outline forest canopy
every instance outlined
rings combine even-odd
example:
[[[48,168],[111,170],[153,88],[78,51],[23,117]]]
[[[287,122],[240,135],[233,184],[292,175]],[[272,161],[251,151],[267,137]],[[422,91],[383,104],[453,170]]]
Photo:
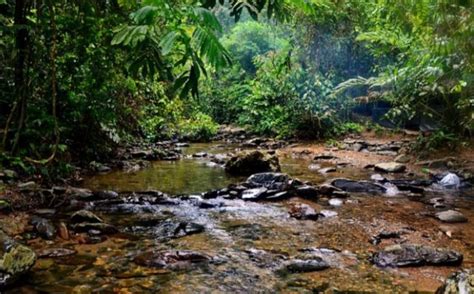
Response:
[[[474,50],[474,25],[471,0],[376,0],[229,0],[190,1],[184,0],[120,0],[102,1],[0,0],[0,123],[2,127],[3,160],[24,166],[23,159],[35,163],[86,161],[108,156],[118,144],[137,139],[152,140],[183,138],[190,140],[209,140],[216,132],[219,124],[243,125],[256,133],[283,138],[327,138],[358,130],[361,123],[360,116],[370,117],[370,122],[394,128],[414,128],[435,133],[441,140],[472,136],[474,128],[473,54]]]

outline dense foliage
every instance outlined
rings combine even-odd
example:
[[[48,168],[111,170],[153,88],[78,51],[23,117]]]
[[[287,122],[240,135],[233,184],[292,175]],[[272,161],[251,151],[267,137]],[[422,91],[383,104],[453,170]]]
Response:
[[[358,0],[229,0],[188,1],[182,0],[122,0],[102,1],[0,0],[0,123],[2,127],[3,159],[20,164],[25,159],[36,166],[53,162],[87,161],[109,155],[116,145],[138,138],[153,140],[182,137],[191,140],[207,140],[217,132],[217,123],[242,124],[259,133],[284,137],[320,138],[359,130],[352,111],[362,104],[375,113],[383,104],[387,113],[382,119],[401,127],[410,126],[436,132],[438,139],[472,135],[474,128],[473,64],[474,24],[471,1],[425,0],[378,1]]]

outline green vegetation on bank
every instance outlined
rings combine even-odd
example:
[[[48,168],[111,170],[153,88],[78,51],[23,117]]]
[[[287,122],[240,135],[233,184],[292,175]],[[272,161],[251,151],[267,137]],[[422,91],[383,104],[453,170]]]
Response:
[[[28,171],[46,170],[43,165],[57,162],[65,172],[70,169],[66,163],[108,158],[117,145],[139,138],[150,140],[181,138],[188,140],[207,140],[215,136],[219,123],[243,125],[256,133],[279,137],[326,138],[359,131],[359,117],[352,114],[355,108],[385,105],[389,112],[382,118],[396,127],[416,125],[435,133],[433,147],[462,136],[471,136],[474,129],[473,53],[474,35],[473,7],[470,0],[405,0],[399,1],[337,0],[258,0],[246,1],[122,0],[102,1],[0,0],[0,122],[2,133],[3,164],[22,166]]]

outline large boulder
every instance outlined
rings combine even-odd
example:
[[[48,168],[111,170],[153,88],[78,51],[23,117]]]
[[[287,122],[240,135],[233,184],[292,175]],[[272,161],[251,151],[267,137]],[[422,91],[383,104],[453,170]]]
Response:
[[[28,247],[18,243],[0,230],[0,289],[7,286],[18,280],[23,274],[27,273],[34,264],[36,260],[36,255],[34,251]]]
[[[446,249],[435,248],[428,246],[408,244],[401,245],[397,245],[389,246],[382,250],[375,253],[372,257],[372,262],[377,265],[383,267],[401,267],[412,266],[435,265],[459,265],[462,261],[463,255],[455,251]]]
[[[439,288],[436,292],[438,294],[456,294],[461,293],[463,294],[474,293],[474,272],[473,268],[468,270],[464,270],[453,273],[446,281],[444,285]]]
[[[232,157],[226,164],[225,167],[226,172],[235,175],[250,175],[255,173],[268,172],[275,172],[280,171],[280,167],[278,157],[258,151],[253,151],[251,152],[244,152]]]

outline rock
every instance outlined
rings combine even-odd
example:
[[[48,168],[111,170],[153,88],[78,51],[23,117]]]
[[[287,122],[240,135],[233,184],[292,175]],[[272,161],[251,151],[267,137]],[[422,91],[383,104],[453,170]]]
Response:
[[[290,179],[287,174],[272,172],[268,172],[264,173],[259,173],[251,175],[245,182],[249,184],[253,187],[264,187],[268,189],[277,190],[283,190],[287,188]]]
[[[258,200],[264,198],[265,195],[268,190],[267,188],[263,187],[259,188],[249,189],[242,192],[241,198],[245,200]]]
[[[439,288],[436,292],[436,294],[467,294],[474,293],[474,269],[466,269],[454,273],[447,279],[444,285]]]
[[[265,200],[274,201],[278,201],[287,199],[293,196],[289,191],[282,191],[266,197]]]
[[[31,217],[31,222],[35,229],[42,238],[50,240],[54,239],[56,236],[56,229],[55,227],[50,220],[43,218],[35,216]]]
[[[379,182],[386,182],[387,180],[386,178],[379,174],[375,174],[371,175],[371,180]]]
[[[296,204],[291,207],[289,211],[290,216],[301,220],[317,220],[319,216],[319,215],[313,208],[306,204]]]
[[[8,286],[12,284],[16,281],[23,275],[28,272],[35,263],[36,259],[36,255],[34,251],[28,247],[20,244],[0,230],[0,288]]]
[[[316,256],[315,256],[311,258],[313,259],[304,260],[300,259],[294,259],[289,261],[285,263],[284,267],[287,271],[292,272],[310,272],[323,270],[329,268],[329,264],[320,257]]]
[[[88,223],[84,222],[82,223],[74,224],[71,226],[74,231],[79,233],[93,231],[93,233],[106,234],[114,234],[118,232],[117,228],[111,225],[104,223]]]
[[[410,162],[411,158],[407,155],[405,154],[401,154],[397,156],[394,160],[394,161],[398,163],[405,164],[409,162]]]
[[[342,206],[343,204],[343,200],[336,198],[332,198],[334,199],[330,199],[328,203],[329,203],[329,205],[336,207]]]
[[[336,159],[338,158],[334,155],[330,153],[324,153],[322,154],[317,155],[312,159],[315,160],[327,160]]]
[[[141,266],[158,268],[169,269],[182,269],[188,267],[193,264],[205,263],[210,261],[211,257],[205,254],[199,252],[183,250],[170,250],[168,251],[150,251],[140,254],[133,259],[135,263]]]
[[[364,145],[360,143],[356,143],[352,145],[352,150],[358,152],[359,152],[365,148],[366,148],[366,145]]]
[[[58,231],[59,237],[63,239],[64,240],[69,240],[70,237],[68,228],[64,222],[60,222],[58,227]]]
[[[1,174],[1,178],[5,180],[9,180],[18,178],[18,175],[16,171],[7,169],[4,169]]]
[[[109,190],[104,190],[102,191],[97,191],[93,193],[95,199],[102,200],[112,199],[116,199],[120,196],[119,195],[117,192]]]
[[[370,241],[374,245],[378,245],[381,241],[383,239],[400,238],[400,232],[396,231],[383,231],[378,234],[373,236]]]
[[[321,216],[319,217],[330,218],[335,217],[339,214],[335,211],[329,210],[321,210],[319,214]]]
[[[374,254],[371,261],[375,264],[381,267],[399,267],[412,266],[435,265],[459,265],[462,261],[463,255],[455,251],[444,249],[435,248],[428,246],[408,244],[404,244],[402,245],[395,245],[386,247],[385,249]]]
[[[51,217],[55,215],[56,214],[56,210],[54,209],[37,209],[32,212],[36,215],[46,217]]]
[[[452,173],[447,173],[439,182],[439,184],[448,189],[457,189],[460,187],[461,181],[459,177],[456,174]]]
[[[71,216],[71,222],[74,223],[85,223],[83,222],[90,223],[103,223],[103,220],[99,217],[90,211],[86,210],[80,210],[76,212]]]
[[[296,189],[296,194],[301,197],[310,199],[314,199],[313,200],[317,198],[319,193],[318,189],[312,186],[308,185],[304,185],[299,187]]]
[[[328,168],[323,168],[318,170],[319,173],[324,174],[335,172],[337,171],[335,167],[326,167]]]
[[[444,158],[425,161],[415,163],[420,166],[424,166],[435,169],[447,168],[453,165],[453,162],[456,162],[456,158],[454,157],[448,157]]]
[[[400,164],[396,162],[386,162],[384,163],[379,163],[374,166],[375,170],[376,170],[389,173],[400,173],[405,171],[406,170],[406,166],[402,164]]]
[[[158,225],[154,230],[153,234],[158,238],[164,239],[175,238],[179,238],[190,235],[197,234],[201,233],[205,231],[205,227],[202,225],[197,223],[184,221],[180,222],[169,220],[165,220]]]
[[[75,250],[64,248],[47,248],[49,249],[44,249],[37,252],[37,255],[41,258],[48,258],[61,257],[73,255],[77,253],[77,251]]]
[[[382,193],[386,192],[387,189],[385,187],[378,184],[373,183],[365,181],[357,181],[345,179],[336,179],[331,182],[333,186],[347,192],[362,193]]]
[[[436,217],[440,220],[447,223],[463,223],[468,221],[468,219],[461,213],[457,211],[451,210],[446,210],[448,211],[444,211],[436,213]]]
[[[280,167],[278,157],[260,152],[261,151],[254,151],[250,152],[244,152],[232,157],[226,164],[225,167],[226,172],[236,175],[250,175],[255,173],[270,172],[276,172],[280,171]]]
[[[188,143],[176,143],[175,146],[179,148],[188,147],[191,145]]]
[[[208,153],[204,152],[200,152],[193,154],[192,157],[199,158],[203,158],[208,156]]]
[[[71,195],[76,198],[80,200],[86,200],[90,199],[93,195],[92,191],[88,189],[82,188],[80,188],[70,187],[68,190]]]
[[[342,191],[342,190],[332,185],[328,184],[321,184],[323,185],[319,186],[319,193],[325,195],[331,195],[336,191]]]

